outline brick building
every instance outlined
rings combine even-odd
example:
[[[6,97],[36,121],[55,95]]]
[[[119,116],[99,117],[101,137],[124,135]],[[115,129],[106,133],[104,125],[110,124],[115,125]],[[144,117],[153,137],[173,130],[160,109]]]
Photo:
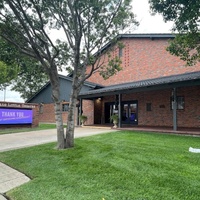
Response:
[[[169,34],[122,34],[116,38],[124,44],[124,49],[114,49],[111,56],[119,56],[122,61],[122,70],[105,81],[98,73],[93,74],[88,80],[89,82],[85,84],[79,96],[80,106],[76,113],[78,117],[78,111],[82,110],[84,115],[88,116],[87,125],[100,124],[110,124],[110,116],[114,113],[118,113],[119,117],[119,126],[123,127],[126,126],[164,126],[173,128],[175,130],[180,127],[189,127],[200,128],[200,64],[193,66],[186,66],[184,62],[177,57],[170,54],[165,50],[169,44],[169,40],[173,39],[175,35]],[[53,105],[51,99],[50,86],[43,88],[27,102],[34,103],[39,103],[43,109],[43,113],[40,113],[40,121],[54,121]],[[61,98],[65,102],[69,101],[69,96],[71,89],[70,75],[69,77],[62,77],[62,81],[65,80],[61,85]],[[109,48],[110,44],[106,44],[102,51]],[[64,117],[67,118],[67,111]],[[66,92],[68,96],[66,98]]]
[[[179,127],[191,127],[200,128],[200,64],[189,67],[177,57],[173,56],[166,51],[166,47],[169,45],[168,41],[175,37],[170,34],[124,34],[118,36],[118,40],[122,42],[125,46],[123,49],[119,49],[112,52],[113,56],[119,55],[121,57],[123,70],[106,80],[96,73],[89,78],[89,82],[99,83],[103,83],[104,87],[100,89],[96,89],[91,91],[82,92],[79,97],[81,98],[83,113],[88,116],[88,124],[110,123],[109,117],[114,113],[118,113],[119,117],[119,126],[135,125],[140,126],[162,126],[171,127],[175,130]],[[105,48],[109,48],[108,43]]]
[[[49,82],[43,86],[39,91],[26,101],[26,103],[34,103],[38,105],[39,112],[38,116],[39,122],[50,123],[55,123],[55,116],[54,105],[52,97],[52,91],[50,82]],[[69,101],[71,92],[72,84],[72,78],[67,76],[59,75],[60,86],[61,96],[60,94],[61,106],[63,122],[65,123],[67,122],[68,110]],[[81,92],[85,92],[89,90],[101,87],[97,84],[94,84],[89,82],[85,82],[83,86]],[[78,113],[79,109],[77,109],[76,115],[77,115],[76,119],[77,118],[79,114]]]

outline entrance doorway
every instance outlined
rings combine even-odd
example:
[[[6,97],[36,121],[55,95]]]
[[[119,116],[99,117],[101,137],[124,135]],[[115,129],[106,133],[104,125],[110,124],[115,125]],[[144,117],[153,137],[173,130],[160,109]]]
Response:
[[[122,120],[122,124],[136,124],[137,126],[138,122],[138,102],[136,101],[133,101],[129,102],[122,102],[121,112],[122,114],[121,118]]]
[[[137,125],[138,123],[138,101],[128,101],[126,102],[122,102],[121,105],[121,120],[122,124],[132,124]],[[110,123],[110,116],[114,114],[114,110],[116,109],[116,106],[114,102],[108,102],[110,103],[105,103],[105,123]]]
[[[110,118],[114,113],[115,108],[116,110],[116,106],[114,102],[108,102],[110,103],[105,103],[105,123],[112,123],[110,122]]]

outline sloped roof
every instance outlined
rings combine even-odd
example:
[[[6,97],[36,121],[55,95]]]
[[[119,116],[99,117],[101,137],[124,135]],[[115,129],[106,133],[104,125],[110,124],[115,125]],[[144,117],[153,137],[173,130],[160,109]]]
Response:
[[[131,92],[132,91],[140,91],[149,90],[167,88],[178,87],[186,85],[193,85],[197,84],[200,85],[200,71],[198,72],[194,72],[181,74],[162,77],[152,79],[148,79],[139,81],[131,82],[120,84],[112,85],[102,88],[80,93],[79,97],[82,98],[89,98],[93,97],[110,95],[112,94],[127,93],[127,91]]]
[[[149,39],[156,38],[174,38],[175,36],[175,34],[165,33],[138,33],[134,34],[120,34],[116,37],[120,39],[121,38],[151,38]]]
[[[91,89],[95,89],[102,88],[103,86],[99,84],[94,83],[86,81],[85,80],[84,85],[90,87]],[[50,85],[50,81],[49,81],[39,90],[31,97],[27,100],[26,101],[26,102],[30,102],[33,98],[43,91],[44,89]],[[72,82],[72,78],[68,76],[60,75],[59,74],[59,78],[61,78],[67,81],[68,81]]]

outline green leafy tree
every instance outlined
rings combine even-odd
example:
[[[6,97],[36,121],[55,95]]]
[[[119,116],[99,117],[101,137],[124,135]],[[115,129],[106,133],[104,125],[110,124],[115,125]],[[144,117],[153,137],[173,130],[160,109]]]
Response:
[[[119,31],[124,29],[131,24],[136,24],[133,13],[131,11],[131,0],[55,0],[45,0],[41,1],[37,0],[29,0],[25,1],[19,0],[0,0],[0,36],[16,46],[24,54],[40,62],[41,66],[48,76],[50,80],[52,88],[52,97],[54,101],[55,109],[55,115],[57,127],[57,137],[58,143],[57,148],[74,147],[74,114],[78,95],[85,80],[91,76],[94,72],[99,70],[103,75],[109,68],[109,76],[113,75],[119,68],[120,62],[118,58],[109,57],[109,66],[103,61],[102,57],[106,52],[100,50],[103,46],[117,35]],[[62,67],[61,65],[67,64],[69,62],[68,68],[72,68],[73,72],[72,91],[70,101],[66,135],[64,132],[61,112],[60,107],[60,97],[58,73],[58,68]],[[50,29],[55,29],[62,30],[64,34],[64,40],[55,42],[49,35]],[[86,71],[87,66],[92,66]],[[94,55],[95,51],[99,52]]]
[[[74,147],[74,113],[78,96],[82,86],[85,80],[90,77],[93,73],[98,71],[104,78],[108,78],[121,69],[120,66],[121,61],[117,56],[113,57],[109,55],[111,50],[117,46],[110,44],[110,48],[103,48],[104,45],[112,40],[114,45],[116,42],[113,38],[121,31],[133,24],[137,24],[131,11],[131,0],[78,0],[67,0],[65,1],[57,1],[50,7],[52,15],[53,15],[59,25],[63,28],[66,39],[69,46],[70,63],[73,69],[72,93],[71,93],[68,116],[66,135],[66,143],[67,147]]]
[[[2,89],[9,85],[11,86],[11,90],[19,92],[21,97],[24,99],[28,99],[29,98],[37,91],[47,82],[48,78],[46,74],[41,66],[38,62],[38,61],[24,55],[20,53],[16,47],[1,38],[0,43],[0,58],[1,62],[0,67],[0,88]]]
[[[11,80],[12,80],[17,76],[19,69],[19,68],[16,63],[17,61],[15,55],[16,52],[12,45],[9,45],[5,40],[1,39],[0,40],[0,89],[2,89],[10,84]]]
[[[164,0],[166,1],[160,0],[149,0],[150,6],[153,13],[158,13],[162,14],[165,21],[174,21],[173,31],[178,31],[179,35],[178,33],[175,38],[167,49],[171,54],[178,56],[183,60],[187,62],[188,65],[192,65],[200,61],[200,35],[199,31],[200,25],[199,26],[200,18],[200,0]]]
[[[16,91],[20,93],[21,98],[25,99],[26,100],[33,96],[37,91],[41,89],[48,80],[48,77],[41,66],[40,63],[36,62],[27,58],[27,59],[24,60],[24,63],[21,63],[20,67],[20,71],[18,72],[17,77],[12,80],[11,83],[12,83],[11,88],[12,91]]]
[[[5,87],[9,85],[10,81],[14,79],[17,75],[17,69],[16,69],[13,67],[8,66],[7,64],[1,61],[0,62],[0,88],[1,90],[5,88]]]
[[[57,124],[57,138],[58,140],[57,147],[61,149],[65,147],[64,128],[63,129],[62,115],[60,105],[60,100],[59,81],[58,74],[59,62],[58,60],[60,51],[62,52],[60,48],[61,45],[53,41],[49,36],[49,32],[51,24],[54,20],[51,16],[48,7],[55,2],[53,1],[49,2],[47,1],[29,0],[25,1],[19,0],[0,0],[0,36],[7,41],[14,45],[20,52],[34,60],[39,62],[45,72],[48,76],[50,80],[52,88],[52,96],[54,103],[55,112],[55,116]]]

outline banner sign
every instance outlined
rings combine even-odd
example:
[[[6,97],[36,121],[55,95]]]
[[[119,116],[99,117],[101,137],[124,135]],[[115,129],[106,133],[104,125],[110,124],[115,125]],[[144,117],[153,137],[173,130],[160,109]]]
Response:
[[[0,108],[0,125],[3,124],[31,124],[32,122],[33,111],[32,110],[24,109],[12,109]]]

